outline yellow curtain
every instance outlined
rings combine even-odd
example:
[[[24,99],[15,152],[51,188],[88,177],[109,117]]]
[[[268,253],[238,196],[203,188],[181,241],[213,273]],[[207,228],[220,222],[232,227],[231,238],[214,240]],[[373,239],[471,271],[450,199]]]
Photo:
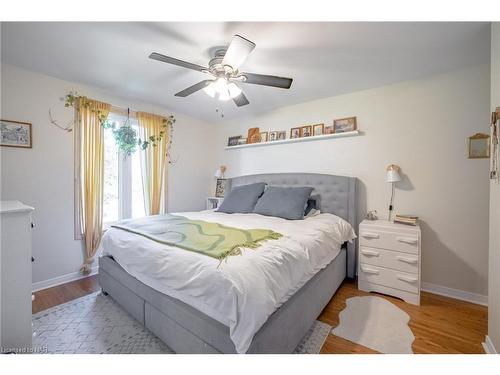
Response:
[[[104,157],[104,130],[101,122],[107,118],[111,107],[110,105],[83,97],[78,97],[77,110],[78,128],[80,140],[80,217],[86,255],[85,260],[80,271],[83,273],[89,273],[102,235],[103,203]]]
[[[150,138],[159,136],[161,131],[163,135],[161,141],[158,141],[156,146],[150,145],[144,150],[140,152],[141,156],[143,188],[145,202],[145,210],[147,215],[153,215],[165,212],[164,196],[163,192],[167,175],[167,158],[166,154],[169,141],[169,135],[168,128],[165,127],[166,121],[165,117],[143,112],[137,112],[137,116],[141,134],[141,139],[149,140]]]

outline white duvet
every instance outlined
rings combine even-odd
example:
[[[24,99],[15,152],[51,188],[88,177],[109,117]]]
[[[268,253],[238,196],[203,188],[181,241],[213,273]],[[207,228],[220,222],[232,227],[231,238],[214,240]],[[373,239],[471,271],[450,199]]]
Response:
[[[325,267],[338,255],[342,243],[356,238],[354,231],[348,222],[332,214],[321,214],[302,220],[293,221],[254,214],[227,214],[210,211],[178,213],[190,219],[205,220],[243,229],[260,228],[271,229],[284,235],[281,239],[265,241],[258,249],[244,249],[242,255],[230,257],[219,265],[219,261],[205,255],[162,244],[117,228],[111,228],[104,234],[100,246],[103,255],[110,255],[131,275],[152,288],[182,301],[229,327],[232,340],[238,353],[246,353],[254,336],[270,315],[320,270]]]

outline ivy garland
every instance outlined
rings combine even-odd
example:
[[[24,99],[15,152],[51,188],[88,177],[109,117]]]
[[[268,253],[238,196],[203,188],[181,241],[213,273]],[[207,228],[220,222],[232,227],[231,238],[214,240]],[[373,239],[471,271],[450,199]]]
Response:
[[[145,150],[150,146],[156,148],[163,138],[166,132],[170,134],[166,155],[169,163],[172,163],[170,152],[172,143],[173,129],[173,125],[176,119],[172,116],[163,119],[160,132],[156,135],[152,135],[148,139],[144,139],[139,138],[136,130],[131,127],[129,116],[126,121],[122,126],[118,127],[115,124],[108,121],[104,113],[97,108],[97,114],[101,125],[106,129],[111,129],[117,146],[121,153],[123,153],[125,157],[132,155],[136,150],[138,145],[141,150]],[[69,92],[65,97],[65,107],[75,107],[77,99],[81,97],[77,92]],[[90,104],[86,103],[87,108],[89,108]]]

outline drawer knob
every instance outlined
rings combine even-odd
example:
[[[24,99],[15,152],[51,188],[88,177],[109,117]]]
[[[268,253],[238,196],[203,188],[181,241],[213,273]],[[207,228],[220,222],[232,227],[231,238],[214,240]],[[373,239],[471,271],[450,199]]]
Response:
[[[379,253],[375,251],[367,250],[361,250],[361,252],[363,255],[370,256],[378,257],[379,255]]]
[[[418,261],[419,260],[414,258],[410,258],[399,256],[397,256],[397,260],[407,263],[412,264],[416,264]]]
[[[363,232],[362,237],[367,238],[373,239],[377,239],[379,238],[379,234],[373,233],[364,233]]]
[[[361,270],[365,273],[378,275],[380,271],[376,270],[363,267],[361,267]]]
[[[400,242],[406,243],[409,244],[416,244],[418,243],[418,239],[414,238],[399,237],[396,239]]]
[[[398,274],[396,275],[397,279],[407,282],[414,283],[418,281],[418,279],[416,278],[411,277],[403,275]]]

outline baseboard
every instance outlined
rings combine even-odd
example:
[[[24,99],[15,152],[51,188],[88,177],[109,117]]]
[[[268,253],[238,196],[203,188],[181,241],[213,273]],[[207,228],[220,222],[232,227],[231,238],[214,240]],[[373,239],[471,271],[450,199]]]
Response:
[[[487,355],[488,354],[498,354],[498,353],[491,340],[487,334],[485,337],[485,342],[482,343],[484,349]]]
[[[79,271],[67,274],[54,278],[33,283],[32,288],[33,292],[63,284],[69,282],[77,280],[93,275],[97,274],[98,270],[98,265],[92,267],[90,274],[84,275]]]
[[[430,283],[422,282],[421,285],[421,290],[432,293],[465,301],[486,306],[488,305],[488,297],[484,295],[479,294],[461,290],[442,286]]]

